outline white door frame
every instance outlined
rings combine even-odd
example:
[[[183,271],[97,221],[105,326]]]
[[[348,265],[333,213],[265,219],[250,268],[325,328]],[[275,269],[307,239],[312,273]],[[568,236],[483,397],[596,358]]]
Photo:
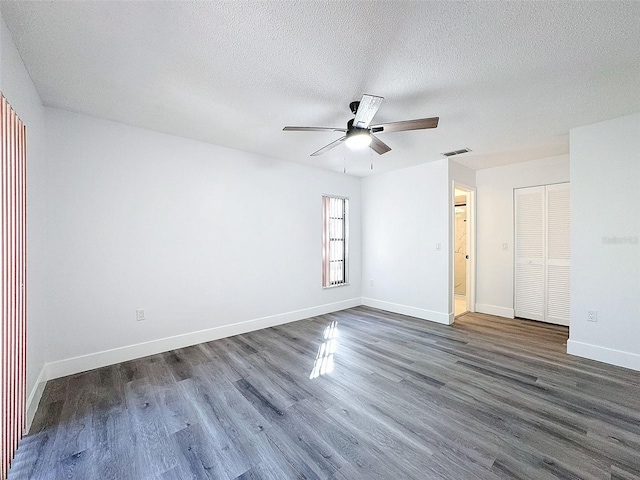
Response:
[[[455,260],[455,189],[467,191],[467,254],[470,258],[467,262],[466,288],[467,310],[470,312],[475,312],[476,296],[476,188],[453,180],[452,184],[450,202],[450,243],[449,247],[450,257],[450,315],[450,323],[454,323],[455,313],[455,274],[454,276]]]

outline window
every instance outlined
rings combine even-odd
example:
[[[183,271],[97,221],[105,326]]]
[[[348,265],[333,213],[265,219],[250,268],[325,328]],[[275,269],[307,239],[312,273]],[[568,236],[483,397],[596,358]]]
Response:
[[[322,281],[323,287],[329,287],[346,284],[348,281],[348,198],[329,196],[323,196],[323,244],[322,267]]]

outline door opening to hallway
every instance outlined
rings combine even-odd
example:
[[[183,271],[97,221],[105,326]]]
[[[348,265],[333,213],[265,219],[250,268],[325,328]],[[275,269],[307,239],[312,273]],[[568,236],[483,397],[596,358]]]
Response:
[[[470,268],[470,216],[471,207],[470,203],[471,192],[455,187],[454,192],[455,197],[453,216],[454,234],[453,251],[453,271],[454,275],[453,290],[453,296],[454,318],[469,311],[469,299],[471,291],[470,286],[471,281]]]

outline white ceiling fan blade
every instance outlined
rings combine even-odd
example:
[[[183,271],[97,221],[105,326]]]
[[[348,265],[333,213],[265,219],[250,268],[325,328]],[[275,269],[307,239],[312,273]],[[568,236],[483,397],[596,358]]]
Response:
[[[384,98],[382,97],[364,94],[361,100],[352,125],[357,128],[368,128],[375,115],[383,102]]]
[[[316,156],[320,155],[333,148],[337,146],[344,141],[345,141],[346,137],[347,136],[344,136],[327,145],[315,152],[310,155],[312,156]]]

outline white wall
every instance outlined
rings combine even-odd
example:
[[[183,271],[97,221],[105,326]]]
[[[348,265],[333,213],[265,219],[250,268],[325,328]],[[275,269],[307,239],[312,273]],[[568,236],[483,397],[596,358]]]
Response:
[[[454,191],[452,184],[455,182],[471,188],[476,187],[476,171],[462,165],[451,159],[448,159],[449,167],[450,192],[453,196]],[[450,206],[453,208],[454,204]]]
[[[444,159],[417,166],[363,178],[362,189],[363,215],[362,219],[363,241],[363,304],[442,323],[449,323],[449,285],[446,281],[449,276],[449,192],[448,161]],[[436,250],[436,244],[440,244],[440,250]]]
[[[360,304],[361,288],[360,180],[354,177],[232,150],[55,109],[46,108],[47,146],[52,167],[49,178],[49,261],[53,279],[47,287],[50,298],[48,317],[53,328],[48,343],[49,376],[58,376],[82,369],[250,330]],[[321,194],[332,194],[350,197],[351,227],[350,286],[321,289]],[[135,309],[144,307],[147,321],[136,322]]]
[[[47,316],[46,293],[47,289],[46,252],[47,243],[46,238],[47,201],[46,194],[47,166],[44,144],[44,115],[41,101],[18,53],[3,18],[0,17],[0,89],[27,128],[27,186],[28,222],[27,227],[28,259],[27,352],[27,391],[32,399],[37,397],[38,377],[46,361],[45,348],[47,341]],[[35,405],[31,405],[28,414],[29,422],[35,412]]]
[[[640,113],[613,120],[570,130],[571,158],[572,259],[571,276],[571,324],[568,352],[577,355],[640,370],[640,214],[638,209],[637,192],[640,181]],[[587,322],[587,309],[597,310],[597,322]]]
[[[477,221],[476,266],[477,270],[476,285],[476,310],[479,312],[513,318],[514,314],[514,266],[513,247],[514,231],[513,190],[517,188],[565,182],[569,181],[569,155],[564,155],[476,171],[477,196],[476,203]],[[502,249],[506,242],[507,250]]]

